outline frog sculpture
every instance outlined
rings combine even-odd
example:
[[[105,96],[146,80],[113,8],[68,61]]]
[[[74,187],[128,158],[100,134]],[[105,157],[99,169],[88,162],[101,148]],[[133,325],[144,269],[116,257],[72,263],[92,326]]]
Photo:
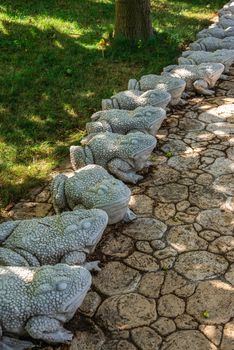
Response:
[[[105,211],[98,209],[90,210],[79,210],[71,212],[66,212],[59,215],[47,217],[41,219],[37,218],[28,220],[8,221],[0,225],[0,241],[3,245],[0,248],[0,265],[19,266],[30,266],[53,265],[62,262],[62,263],[83,265],[88,269],[92,269],[99,270],[98,265],[98,261],[94,262],[86,262],[86,255],[93,252],[96,246],[100,240],[108,222],[108,217]]]
[[[135,90],[146,91],[154,89],[157,90],[162,91],[166,91],[171,95],[171,99],[170,104],[172,105],[176,105],[180,103],[181,103],[181,97],[184,91],[186,86],[186,82],[182,79],[176,77],[168,76],[162,76],[153,74],[149,74],[149,75],[142,76],[140,80],[138,81],[135,79],[130,79],[128,84],[128,88],[129,90],[133,89]]]
[[[232,37],[227,37],[223,39],[221,39],[213,37],[208,37],[199,39],[191,44],[189,46],[190,50],[193,51],[208,51],[213,52],[217,50],[225,49],[232,50],[234,49],[234,35],[233,37],[231,36]],[[234,26],[234,21],[233,24]]]
[[[139,107],[151,106],[156,107],[160,107],[165,109],[171,100],[171,95],[166,91],[155,90],[151,90],[144,92],[137,90],[128,90],[116,94],[109,99],[102,100],[102,110],[114,109],[118,109],[133,110]]]
[[[172,65],[165,68],[162,74],[165,75],[174,76],[182,79],[186,81],[186,90],[190,91],[194,91],[201,94],[206,95],[213,95],[215,91],[208,89],[214,87],[217,81],[221,76],[224,70],[224,65],[220,63],[203,63],[198,65]]]
[[[71,162],[74,169],[78,169],[88,164],[92,164],[94,163],[100,165],[105,168],[111,173],[121,180],[127,182],[135,184],[144,177],[135,173],[152,164],[147,161],[156,145],[156,139],[152,136],[140,132],[130,133],[126,135],[123,135],[107,132],[95,135],[84,147],[80,146],[72,146],[70,149]]]
[[[108,224],[114,224],[123,220],[127,222],[134,220],[136,216],[128,207],[131,195],[131,191],[123,182],[118,180],[111,175],[102,167],[98,165],[87,165],[76,171],[73,176],[69,177],[62,174],[56,176],[53,181],[51,186],[52,196],[54,208],[57,213],[67,210],[74,210],[82,208],[85,209],[96,208],[104,210],[108,216]]]
[[[66,343],[72,340],[73,334],[64,328],[63,324],[71,319],[83,301],[91,285],[91,273],[86,269],[79,266],[71,266],[64,264],[53,265],[55,266],[29,267],[0,267],[0,349],[21,350],[28,349],[31,344],[32,348],[34,344],[16,338],[31,336],[31,338],[44,341],[48,343]]]

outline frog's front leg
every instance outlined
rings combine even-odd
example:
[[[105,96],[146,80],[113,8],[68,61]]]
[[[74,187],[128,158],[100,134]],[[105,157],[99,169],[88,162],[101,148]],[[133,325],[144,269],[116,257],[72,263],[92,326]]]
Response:
[[[27,260],[24,257],[10,249],[2,247],[0,247],[0,265],[5,266],[29,266],[29,264]]]
[[[220,79],[223,80],[228,80],[229,78],[229,76],[225,74],[221,74]]]
[[[12,233],[19,224],[20,222],[20,220],[16,220],[18,221],[9,221],[5,222],[0,225],[0,242],[2,242],[6,240]]]
[[[44,341],[48,343],[66,343],[71,341],[73,337],[73,334],[65,329],[59,321],[53,318],[52,318],[45,316],[38,316],[30,319],[27,323],[25,327],[26,330],[31,337],[35,339],[39,339]]]
[[[143,179],[143,176],[137,175],[133,167],[127,162],[119,158],[114,158],[116,159],[112,159],[108,164],[108,167],[109,171],[121,180],[125,182],[136,184],[138,181]]]
[[[2,340],[0,337],[0,349],[3,350],[25,350],[32,349],[34,346],[35,345],[31,342],[18,339],[11,338],[4,336],[3,335]]]
[[[195,90],[199,93],[203,95],[213,95],[214,93],[214,91],[209,89],[208,88],[209,85],[208,84],[205,80],[199,79],[200,80],[196,80],[193,84]]]
[[[68,253],[62,258],[61,262],[70,265],[80,265],[84,267],[88,270],[91,271],[91,270],[100,271],[100,269],[98,265],[100,261],[86,262],[86,254],[83,252],[78,251],[74,251],[69,253]]]
[[[127,223],[131,222],[137,219],[137,215],[131,210],[130,211],[129,207],[123,219],[124,222]]]

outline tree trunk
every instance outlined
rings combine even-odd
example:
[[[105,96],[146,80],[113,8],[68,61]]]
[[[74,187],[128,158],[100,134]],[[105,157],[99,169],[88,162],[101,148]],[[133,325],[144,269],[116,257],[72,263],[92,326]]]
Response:
[[[150,0],[116,0],[116,7],[115,30],[115,37],[123,37],[132,41],[136,41],[141,39],[146,40],[150,38],[153,34],[153,31],[150,14]]]

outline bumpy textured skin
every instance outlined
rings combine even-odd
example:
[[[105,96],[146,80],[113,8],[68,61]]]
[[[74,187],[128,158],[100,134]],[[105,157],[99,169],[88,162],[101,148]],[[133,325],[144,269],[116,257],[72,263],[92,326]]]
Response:
[[[86,162],[85,154],[88,150],[92,153],[95,163],[107,169],[114,175],[123,181],[132,183],[136,183],[143,177],[135,173],[150,165],[148,159],[156,145],[156,140],[153,136],[141,133],[142,132],[131,133],[124,135],[116,134],[105,132],[96,135],[88,142],[84,148],[80,146],[73,146],[70,148],[71,162],[74,169],[78,169],[82,167],[84,162]],[[82,156],[84,156],[83,161],[79,161]]]
[[[156,90],[150,90],[146,92],[142,92],[138,90],[128,90],[119,93],[113,96],[109,99],[102,100],[102,110],[113,109],[120,109],[133,110],[139,107],[151,106],[156,107],[160,107],[165,109],[171,100],[171,96],[168,92],[164,91]]]
[[[178,77],[186,81],[186,90],[194,90],[200,94],[209,95],[213,95],[214,91],[207,89],[214,87],[217,81],[221,76],[225,68],[223,64],[219,63],[203,63],[199,65],[174,65],[164,68],[163,75],[169,75],[173,76]]]
[[[166,91],[171,95],[171,99],[170,104],[172,105],[176,105],[181,102],[181,97],[184,91],[186,86],[186,82],[183,80],[179,78],[168,76],[162,76],[151,74],[149,75],[142,76],[140,80],[138,81],[134,79],[130,79],[128,84],[128,88],[129,90],[133,89],[143,91],[153,90],[154,89],[160,91]]]
[[[233,15],[234,13],[234,1],[230,1],[230,2],[223,6],[223,7],[219,12],[219,16],[228,15]]]
[[[217,22],[217,26],[221,28],[226,29],[230,27],[233,27],[234,25],[234,15],[229,13],[226,13],[228,14],[223,15],[219,18],[219,22]]]
[[[146,106],[148,107],[139,107],[133,111],[121,110],[115,109],[103,111],[100,111],[92,115],[91,119],[94,121],[86,124],[86,129],[88,134],[94,134],[107,131],[120,134],[126,134],[133,131],[139,131],[150,134],[154,136],[161,125],[163,121],[166,117],[166,113],[164,109],[157,107]]]
[[[90,272],[82,267],[74,267],[63,264],[59,264],[54,266],[45,266],[37,268],[21,267],[0,267],[0,334],[3,333],[9,336],[29,336],[35,339],[39,339],[49,343],[65,343],[71,341],[72,337],[72,333],[63,328],[63,324],[71,319],[80,305],[81,305],[91,285],[91,277]],[[4,350],[4,343],[10,345],[12,349],[16,350],[23,349],[22,344],[17,347],[17,341],[2,337],[0,344]]]
[[[200,39],[189,45],[191,51],[199,51],[203,50],[204,51],[208,51],[213,52],[217,50],[226,49],[233,50],[234,48],[234,37],[227,37],[223,39],[219,39],[214,37],[208,37]],[[234,26],[234,21],[233,24]]]
[[[234,36],[234,29],[233,27],[229,27],[225,29],[216,26],[212,26],[208,28],[201,31],[197,34],[197,38],[199,39],[209,37],[213,37],[221,39],[223,39],[227,37]]]
[[[18,225],[12,229],[11,222],[6,222],[0,225],[0,242],[4,244],[0,249],[0,265],[9,266],[39,266],[47,264],[52,265],[62,262],[70,264],[85,264],[86,257],[86,253],[92,253],[99,241],[107,225],[108,219],[107,213],[99,209],[93,209],[91,210],[79,210],[71,212],[66,212],[60,215],[53,216],[40,219],[36,219],[17,221]],[[8,229],[8,236],[6,239],[6,233]]]
[[[116,179],[111,175],[102,167],[98,165],[88,165],[74,172],[74,176],[68,178],[68,177],[62,174],[55,177],[52,183],[51,188],[54,208],[57,213],[59,213],[65,210],[72,210],[78,208],[96,208],[103,209],[107,214],[109,218],[108,223],[113,224],[122,220],[131,221],[137,217],[132,213],[128,207],[131,195],[130,189],[122,182]]]
[[[215,63],[222,63],[225,67],[225,72],[228,72],[230,68],[234,61],[234,50],[230,50],[225,49],[221,50],[218,50],[214,52],[200,51],[186,51],[182,53],[182,57],[179,58],[178,61],[180,65],[186,65],[184,64],[194,65],[198,65],[202,63],[206,63],[210,62]]]

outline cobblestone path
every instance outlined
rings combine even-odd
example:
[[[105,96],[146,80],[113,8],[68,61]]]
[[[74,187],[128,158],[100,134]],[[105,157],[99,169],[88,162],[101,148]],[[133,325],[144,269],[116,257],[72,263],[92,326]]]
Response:
[[[133,194],[130,207],[138,214],[138,220],[127,225],[118,225],[108,228],[95,254],[102,262],[102,271],[94,276],[92,289],[89,293],[81,310],[68,325],[76,334],[71,346],[58,346],[59,350],[192,350],[234,350],[234,344],[234,184],[234,96],[234,69],[232,69],[229,81],[221,82],[216,90],[216,97],[211,98],[195,97],[190,99],[188,105],[169,114],[157,137],[158,143],[153,160],[154,165],[141,183],[137,186],[132,187]],[[37,188],[24,200],[8,210],[7,216],[18,218],[26,218],[53,213],[48,186],[44,188]],[[69,174],[70,169],[64,169]]]

